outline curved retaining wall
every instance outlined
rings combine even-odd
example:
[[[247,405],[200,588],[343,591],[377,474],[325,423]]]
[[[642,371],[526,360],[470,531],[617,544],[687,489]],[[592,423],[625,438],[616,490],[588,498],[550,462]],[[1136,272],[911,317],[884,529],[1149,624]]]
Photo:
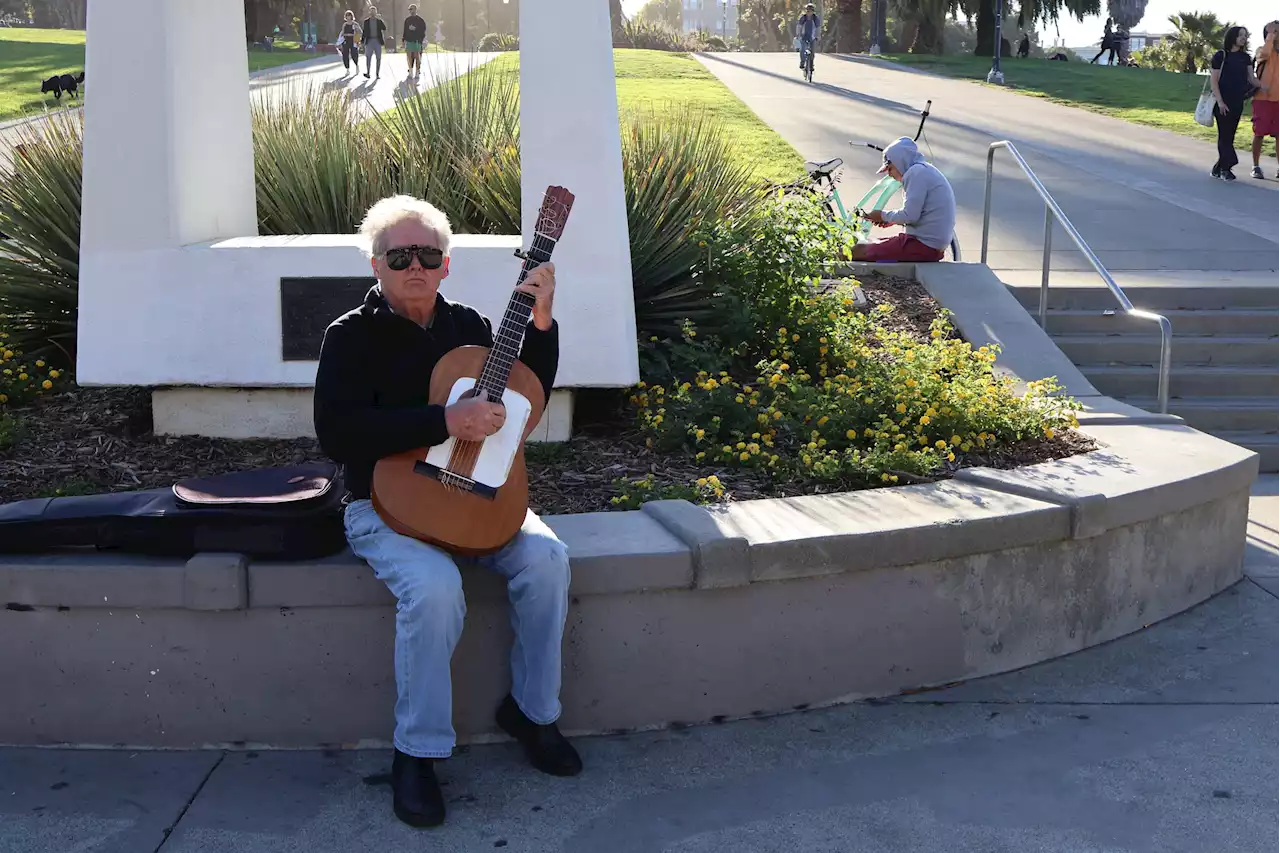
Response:
[[[657,502],[640,511],[549,517],[548,522],[570,546],[574,576],[565,645],[565,731],[604,732],[765,714],[928,687],[1015,669],[1119,637],[1202,601],[1241,578],[1249,488],[1258,468],[1255,454],[1168,420],[1126,413],[1102,399],[1081,422],[1103,447],[1090,454],[1010,471],[966,469],[954,481],[838,495],[744,502],[708,511],[683,502]],[[7,687],[0,709],[0,743],[189,746],[238,743],[301,746],[387,742],[392,727],[394,602],[369,569],[349,555],[307,564],[247,563],[237,555],[202,554],[186,562],[95,556],[12,557],[0,563],[0,678]],[[509,630],[503,590],[491,575],[466,575],[469,614],[454,664],[455,720],[462,741],[492,736],[491,712],[506,688]]]

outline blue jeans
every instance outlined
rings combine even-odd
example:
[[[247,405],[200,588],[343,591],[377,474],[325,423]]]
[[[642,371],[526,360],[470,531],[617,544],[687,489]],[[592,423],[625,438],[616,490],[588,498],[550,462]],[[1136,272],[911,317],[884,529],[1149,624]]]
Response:
[[[459,568],[480,565],[506,578],[515,638],[511,653],[512,695],[523,713],[538,725],[554,722],[561,714],[562,635],[567,615],[570,572],[567,548],[537,516],[529,511],[518,536],[496,553],[477,558],[455,557],[433,546],[395,532],[385,524],[368,499],[354,501],[344,510],[346,537],[354,553],[368,563],[397,599],[394,663],[397,688],[394,745],[400,751],[416,757],[449,758],[455,743],[452,715],[450,661],[463,627],[466,608]]]

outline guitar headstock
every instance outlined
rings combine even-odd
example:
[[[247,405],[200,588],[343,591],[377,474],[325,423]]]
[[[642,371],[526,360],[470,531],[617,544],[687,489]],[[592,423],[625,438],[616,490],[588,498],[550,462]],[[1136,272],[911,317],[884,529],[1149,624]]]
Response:
[[[550,186],[544,194],[543,202],[534,227],[536,237],[544,237],[553,241],[558,241],[562,234],[574,202],[574,195],[564,187]]]

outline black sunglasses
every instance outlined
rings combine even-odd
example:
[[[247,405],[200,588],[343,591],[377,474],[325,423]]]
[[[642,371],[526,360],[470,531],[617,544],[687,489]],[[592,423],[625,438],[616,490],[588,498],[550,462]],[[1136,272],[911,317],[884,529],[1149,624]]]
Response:
[[[403,271],[411,265],[412,259],[416,256],[421,266],[425,269],[437,269],[441,267],[443,262],[443,252],[438,248],[413,245],[415,246],[400,247],[388,249],[383,255],[389,268],[395,271]]]

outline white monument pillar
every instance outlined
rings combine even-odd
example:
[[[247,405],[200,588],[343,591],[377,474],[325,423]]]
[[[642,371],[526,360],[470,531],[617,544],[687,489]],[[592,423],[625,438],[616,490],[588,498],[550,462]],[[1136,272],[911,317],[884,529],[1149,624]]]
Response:
[[[520,68],[522,232],[528,245],[543,194],[549,185],[565,186],[576,198],[563,240],[552,255],[557,271],[556,314],[573,317],[574,333],[562,346],[562,360],[578,360],[587,354],[567,351],[570,346],[586,347],[594,367],[590,372],[610,380],[599,384],[628,384],[639,381],[636,330],[614,64],[608,2],[600,0],[522,0],[520,8]]]
[[[90,274],[80,287],[96,287],[92,272],[93,253],[170,248],[227,237],[257,235],[257,227],[243,0],[94,0],[88,7],[86,42],[86,88],[94,93],[85,99],[84,164],[81,253],[89,256]]]

